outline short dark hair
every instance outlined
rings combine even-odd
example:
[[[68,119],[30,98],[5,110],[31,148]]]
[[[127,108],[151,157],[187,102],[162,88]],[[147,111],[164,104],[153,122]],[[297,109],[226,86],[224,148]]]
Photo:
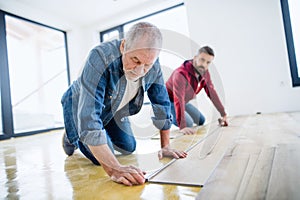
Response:
[[[198,54],[202,53],[206,53],[212,56],[215,56],[214,52],[212,48],[208,46],[203,46],[205,47],[201,47],[198,51]]]

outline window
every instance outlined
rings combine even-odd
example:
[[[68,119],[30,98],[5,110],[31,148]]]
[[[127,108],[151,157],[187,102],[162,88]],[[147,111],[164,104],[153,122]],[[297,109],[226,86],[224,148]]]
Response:
[[[5,36],[1,41],[1,52],[5,52],[6,55],[4,60],[0,61],[2,66],[6,73],[0,75],[3,84],[1,96],[2,110],[4,114],[3,118],[9,122],[3,123],[3,135],[16,136],[31,134],[63,127],[63,118],[60,100],[63,93],[67,88],[69,83],[67,61],[66,36],[65,32],[12,15],[2,12],[2,21],[6,22],[1,25],[4,31]],[[3,99],[8,96],[10,98]]]
[[[171,8],[164,11],[158,12],[160,13],[150,15],[146,17],[141,18],[125,24],[124,27],[124,32],[126,33],[132,25],[133,25],[138,22],[144,21],[149,22],[155,25],[159,28],[162,29],[171,30],[184,35],[189,36],[188,28],[187,23],[187,19],[186,10],[185,6],[181,5],[179,6],[174,7],[176,8]]]
[[[110,29],[103,32],[101,32],[101,39],[99,40],[104,41],[109,41],[109,40],[122,38],[122,34],[123,30],[122,27],[116,27],[111,29]]]
[[[300,10],[300,1],[298,0],[281,0],[281,4],[283,17],[284,26],[288,52],[289,58],[289,62],[291,73],[293,86],[300,86],[300,67],[299,69],[300,63]]]

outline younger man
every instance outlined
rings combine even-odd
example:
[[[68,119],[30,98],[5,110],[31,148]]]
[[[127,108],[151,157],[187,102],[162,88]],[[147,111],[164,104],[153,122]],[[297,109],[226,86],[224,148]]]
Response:
[[[188,127],[192,127],[194,123],[197,125],[203,125],[205,121],[205,118],[201,112],[189,102],[191,99],[195,98],[198,93],[204,88],[206,93],[213,103],[216,108],[219,112],[221,116],[220,124],[223,126],[228,126],[227,115],[223,106],[218,96],[211,79],[208,69],[210,65],[214,58],[214,52],[209,46],[205,46],[200,48],[197,55],[191,60],[187,60],[178,68],[174,71],[166,83],[166,85],[171,102],[171,111],[174,117],[173,124],[179,127],[181,131],[185,134],[192,134],[196,131]]]

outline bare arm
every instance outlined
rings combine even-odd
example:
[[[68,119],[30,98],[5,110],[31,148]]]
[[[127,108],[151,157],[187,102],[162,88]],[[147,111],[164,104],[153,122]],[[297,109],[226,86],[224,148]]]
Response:
[[[102,166],[106,173],[110,176],[112,180],[118,183],[121,183],[128,186],[135,185],[143,184],[145,181],[144,174],[146,173],[133,166],[122,166],[113,154],[107,144],[102,144],[104,145],[94,146],[88,146],[95,157]]]
[[[169,145],[170,141],[169,143],[170,134],[170,130],[169,129],[167,130],[160,130],[161,147],[162,148],[163,148]]]

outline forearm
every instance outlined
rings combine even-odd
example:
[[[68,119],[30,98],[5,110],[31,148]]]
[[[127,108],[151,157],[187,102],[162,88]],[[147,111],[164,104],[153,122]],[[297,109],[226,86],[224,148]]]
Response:
[[[170,131],[169,129],[167,130],[160,130],[161,144],[161,149],[158,153],[159,160],[160,159],[162,159],[164,157],[172,157],[177,159],[180,158],[185,158],[187,155],[187,153],[183,151],[179,151],[175,149],[170,148],[169,143],[170,145],[169,137]]]
[[[88,146],[94,156],[98,161],[104,169],[109,176],[111,176],[114,169],[118,169],[121,166],[119,162],[111,151],[107,144],[102,144],[104,145],[94,146]]]
[[[222,117],[226,115],[225,109],[215,89],[213,87],[209,89],[209,97],[214,105],[215,107],[218,111]]]
[[[182,129],[186,127],[185,110],[185,103],[186,105],[184,98],[184,96],[182,96],[178,98],[175,98],[174,103],[175,112],[174,121],[175,119],[177,123],[179,128]]]
[[[170,141],[169,136],[170,138],[170,129],[166,130],[160,130],[160,136],[161,144],[161,148],[163,148],[169,145]]]

